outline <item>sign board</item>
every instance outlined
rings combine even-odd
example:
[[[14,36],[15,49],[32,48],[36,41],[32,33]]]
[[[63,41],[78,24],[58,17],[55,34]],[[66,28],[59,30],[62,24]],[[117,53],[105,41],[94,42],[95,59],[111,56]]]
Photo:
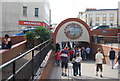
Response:
[[[29,21],[19,21],[19,25],[23,25],[32,26],[45,26],[45,23],[43,22]]]
[[[76,41],[80,41],[84,42],[82,41],[90,43],[91,41],[91,33],[90,29],[87,24],[83,21],[77,18],[69,18],[65,20],[60,23],[56,28],[53,35],[54,35],[54,43],[66,42],[69,41],[74,42],[72,41],[78,42]]]
[[[102,30],[102,33],[106,33],[108,32],[104,30],[103,32]]]

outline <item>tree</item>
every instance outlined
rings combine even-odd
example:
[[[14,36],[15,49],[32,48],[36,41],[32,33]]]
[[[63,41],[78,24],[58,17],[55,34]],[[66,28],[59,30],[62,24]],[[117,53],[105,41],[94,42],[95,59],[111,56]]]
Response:
[[[50,31],[47,31],[49,30],[44,27],[39,27],[37,28],[33,31],[30,31],[26,33],[26,39],[28,40],[28,44],[30,48],[34,47],[37,40],[38,43],[41,43],[51,38],[51,36]]]
[[[30,48],[34,47],[34,43],[35,37],[34,39],[35,36],[34,31],[30,31],[26,33],[26,37],[28,46]]]
[[[40,43],[41,41],[41,43],[49,39],[50,39],[51,35],[50,37],[50,31],[47,31],[49,30],[43,27],[38,27],[40,28],[36,28],[35,33],[35,39],[39,40]]]

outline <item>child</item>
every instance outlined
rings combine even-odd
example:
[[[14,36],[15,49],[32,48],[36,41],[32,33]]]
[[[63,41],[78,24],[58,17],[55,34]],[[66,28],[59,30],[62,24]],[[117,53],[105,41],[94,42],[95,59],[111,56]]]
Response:
[[[77,66],[79,71],[77,72],[79,72],[79,76],[81,76],[81,63],[82,59],[80,55],[79,56],[79,52],[78,54],[77,52],[75,62],[77,62]]]
[[[56,63],[59,67],[60,65],[60,54],[59,50],[55,53],[55,57]]]
[[[78,73],[78,65],[76,61],[75,62],[76,58],[73,58],[72,62],[73,66],[73,74],[75,77]]]

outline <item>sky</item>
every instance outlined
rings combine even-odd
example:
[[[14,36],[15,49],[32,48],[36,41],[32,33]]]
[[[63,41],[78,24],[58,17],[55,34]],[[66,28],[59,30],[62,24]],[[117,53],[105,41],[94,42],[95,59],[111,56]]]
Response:
[[[81,12],[85,11],[86,8],[90,8],[103,9],[114,9],[118,8],[118,3],[120,0],[49,0],[51,9],[51,14],[52,24],[56,24],[56,23],[58,24],[64,20],[68,18],[77,18],[79,12]]]

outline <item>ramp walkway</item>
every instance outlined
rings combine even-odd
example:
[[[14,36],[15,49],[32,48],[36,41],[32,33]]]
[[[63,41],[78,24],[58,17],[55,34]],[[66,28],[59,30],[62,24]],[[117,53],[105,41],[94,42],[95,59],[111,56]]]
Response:
[[[81,64],[81,68],[82,72],[81,70],[81,76],[73,76],[73,72],[72,65],[73,64],[69,63],[69,69],[67,73],[69,73],[67,75],[69,76],[62,76],[61,69],[61,67],[56,65],[55,63],[54,65],[54,69],[53,67],[52,72],[49,78],[50,79],[92,79],[90,80],[97,79],[106,79],[114,81],[114,80],[117,81],[119,80],[117,80],[118,78],[118,70],[116,69],[111,69],[109,65],[105,64],[103,64],[103,78],[99,77],[101,76],[96,76],[95,73],[96,69],[95,68],[95,62],[93,61],[83,61]]]

